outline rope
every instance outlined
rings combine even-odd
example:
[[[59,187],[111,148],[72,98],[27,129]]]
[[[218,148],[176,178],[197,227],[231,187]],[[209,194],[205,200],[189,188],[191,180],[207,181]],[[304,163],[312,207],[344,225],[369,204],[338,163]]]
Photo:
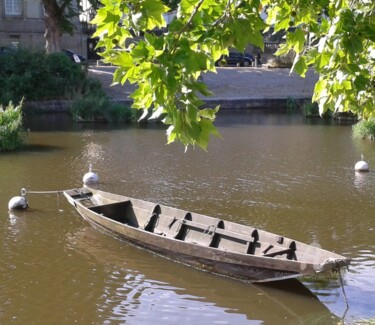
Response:
[[[22,188],[21,191],[21,195],[24,196],[27,194],[60,194],[64,192],[64,190],[47,191],[33,191],[27,190],[24,188]]]
[[[342,322],[343,325],[345,322],[346,315],[349,309],[349,305],[345,290],[344,285],[344,284],[340,268],[338,266],[338,269],[339,279],[342,290],[344,297],[344,299],[346,304],[346,308],[344,312],[344,313],[341,318]]]
[[[348,301],[344,287],[344,284],[340,268],[338,268],[339,278],[343,294],[347,309],[349,309],[349,305]]]

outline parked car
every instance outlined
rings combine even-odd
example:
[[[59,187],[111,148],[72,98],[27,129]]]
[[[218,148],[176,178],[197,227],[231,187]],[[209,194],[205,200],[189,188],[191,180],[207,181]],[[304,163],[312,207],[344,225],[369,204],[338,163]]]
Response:
[[[77,63],[81,63],[86,61],[86,58],[83,56],[76,53],[72,51],[67,49],[63,49],[62,52],[66,54],[72,61]]]
[[[235,65],[236,66],[251,66],[255,60],[253,56],[250,54],[245,54],[233,52],[230,52],[229,55],[223,55],[216,63],[217,66]]]
[[[15,49],[10,47],[0,47],[0,55],[7,54],[11,53],[15,51]]]

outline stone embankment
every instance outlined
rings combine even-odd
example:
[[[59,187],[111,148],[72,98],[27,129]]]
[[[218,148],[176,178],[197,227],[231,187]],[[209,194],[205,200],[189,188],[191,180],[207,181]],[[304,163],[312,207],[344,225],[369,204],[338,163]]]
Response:
[[[265,108],[285,106],[287,98],[292,98],[299,101],[311,100],[313,93],[314,85],[318,79],[318,77],[313,70],[309,70],[304,79],[294,73],[290,74],[290,69],[285,69],[261,67],[249,67],[245,68],[229,67],[217,68],[217,73],[208,73],[203,75],[203,80],[208,86],[209,90],[214,93],[212,97],[203,97],[208,106],[213,107],[220,104],[222,108]],[[111,86],[114,67],[99,66],[90,68],[90,76],[100,79],[105,90],[112,100],[119,102],[129,102],[128,96],[134,91],[135,87],[127,83],[123,86],[117,85]]]
[[[217,73],[207,73],[202,76],[203,81],[208,85],[208,89],[213,93],[213,97],[203,97],[208,107],[214,107],[219,104],[222,109],[247,108],[285,108],[287,99],[291,98],[298,102],[302,102],[307,100],[311,100],[313,93],[314,85],[318,78],[313,70],[309,70],[304,79],[295,74],[291,74],[289,69],[258,67],[226,67],[224,68],[217,68]],[[131,100],[128,96],[134,91],[135,86],[128,83],[124,85],[112,85],[113,74],[116,69],[112,66],[91,66],[89,69],[89,75],[100,80],[105,91],[112,100],[121,103],[131,104]],[[60,112],[68,110],[70,105],[70,101],[50,101],[46,102],[39,102],[27,103],[27,108],[40,111],[49,112]]]

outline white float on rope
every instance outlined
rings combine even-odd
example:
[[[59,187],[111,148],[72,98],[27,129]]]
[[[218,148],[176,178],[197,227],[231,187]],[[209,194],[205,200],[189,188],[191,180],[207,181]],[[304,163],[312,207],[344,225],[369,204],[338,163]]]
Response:
[[[23,189],[21,191],[21,196],[12,197],[8,204],[8,209],[11,210],[20,209],[24,209],[28,208],[28,203],[26,199],[26,191],[27,190]]]
[[[84,175],[83,178],[83,182],[85,185],[92,184],[97,184],[99,182],[99,178],[97,174],[93,172],[92,171],[92,166],[90,163],[89,168],[89,172]]]
[[[369,167],[368,163],[364,161],[364,157],[362,153],[361,158],[362,160],[357,162],[355,165],[355,171],[362,172],[367,172],[369,171]]]

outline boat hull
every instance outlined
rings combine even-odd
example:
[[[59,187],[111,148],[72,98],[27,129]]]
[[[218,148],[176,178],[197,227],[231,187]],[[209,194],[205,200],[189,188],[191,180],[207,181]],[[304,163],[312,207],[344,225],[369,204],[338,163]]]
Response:
[[[189,213],[185,211],[113,194],[89,189],[81,189],[63,192],[70,202],[75,207],[82,217],[94,226],[131,243],[173,260],[202,270],[229,277],[252,282],[263,282],[274,281],[322,272],[340,267],[349,263],[348,259],[336,254],[266,232],[257,230],[253,228],[226,222],[215,218]],[[306,250],[301,257],[307,255],[310,260],[300,261],[295,253],[289,254],[274,255],[268,252],[273,244],[260,242],[258,238],[247,235],[256,231],[256,236],[278,240],[282,238],[284,242]],[[150,217],[142,219],[142,214],[147,213],[152,216],[152,210],[157,208],[159,220],[165,210],[164,216],[169,216],[169,222],[164,225],[164,232],[159,232],[156,224],[150,232],[150,227],[141,225],[145,223],[150,223]],[[257,249],[250,249],[252,244],[264,247],[268,247],[262,253]],[[324,255],[314,259],[313,254]],[[121,219],[119,215],[126,215],[126,219]],[[284,245],[285,251],[291,250]],[[118,204],[124,206],[119,209]],[[212,226],[216,222],[217,227]]]

